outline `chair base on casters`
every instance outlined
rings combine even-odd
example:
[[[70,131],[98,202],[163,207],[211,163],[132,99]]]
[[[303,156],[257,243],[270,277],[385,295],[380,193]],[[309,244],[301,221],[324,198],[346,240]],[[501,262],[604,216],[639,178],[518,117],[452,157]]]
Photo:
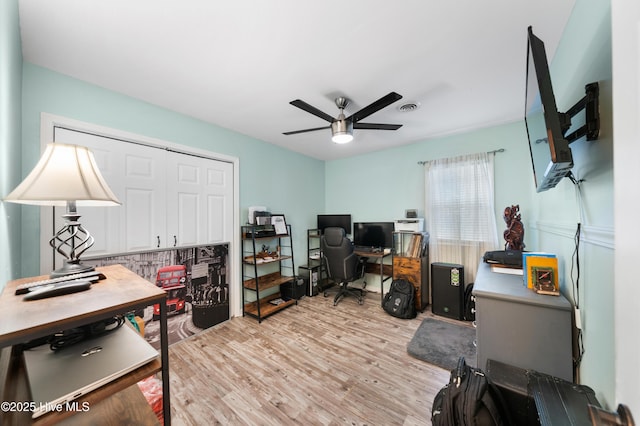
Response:
[[[350,295],[356,297],[360,306],[364,303],[364,288],[358,289],[348,287],[348,283],[342,283],[339,287],[338,291],[334,298],[333,305],[336,306],[341,298],[345,296]],[[326,290],[324,293],[324,297],[328,297],[328,293]]]

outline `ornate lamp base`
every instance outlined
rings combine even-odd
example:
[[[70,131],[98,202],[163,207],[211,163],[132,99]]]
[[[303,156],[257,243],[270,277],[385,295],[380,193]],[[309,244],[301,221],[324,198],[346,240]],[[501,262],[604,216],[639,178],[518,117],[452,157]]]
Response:
[[[92,266],[88,265],[84,265],[80,262],[76,263],[72,263],[66,260],[65,259],[63,267],[51,272],[50,277],[53,278],[69,275],[87,272],[93,271],[96,269]]]
[[[80,256],[93,245],[94,239],[91,235],[78,221],[81,216],[77,214],[75,201],[68,201],[66,213],[62,216],[67,220],[65,226],[59,230],[49,242],[50,246],[56,249],[58,253],[65,257],[63,266],[49,274],[52,278],[85,272],[94,271],[94,266],[89,266],[83,265],[80,261]]]

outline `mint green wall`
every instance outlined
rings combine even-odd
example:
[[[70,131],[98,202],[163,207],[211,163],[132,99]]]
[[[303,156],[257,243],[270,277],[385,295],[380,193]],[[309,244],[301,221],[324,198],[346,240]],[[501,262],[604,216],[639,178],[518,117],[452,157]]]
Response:
[[[584,84],[599,81],[601,130],[599,140],[591,142],[583,139],[571,144],[576,178],[585,180],[581,185],[581,197],[577,197],[575,187],[566,179],[553,190],[533,196],[535,236],[538,240],[538,249],[558,253],[565,265],[562,292],[575,302],[570,272],[571,256],[575,247],[573,240],[578,221],[583,227],[580,255],[581,275],[579,283],[579,297],[585,352],[580,371],[580,381],[594,388],[600,402],[613,409],[618,405],[615,401],[614,300],[614,204],[612,106],[611,2],[598,0],[577,0],[554,58],[550,66],[558,109],[564,112],[584,95]]]
[[[551,65],[552,78],[559,111],[566,111],[583,96],[585,84],[596,81],[600,84],[601,135],[598,141],[588,142],[583,139],[572,144],[575,165],[574,172],[583,181],[580,202],[574,187],[567,178],[553,189],[541,194],[535,192],[524,123],[518,122],[451,136],[436,138],[401,147],[326,163],[326,212],[351,212],[355,221],[393,220],[402,217],[406,208],[417,208],[420,216],[424,216],[424,193],[423,170],[418,161],[504,148],[506,152],[495,154],[496,217],[500,241],[503,228],[502,211],[507,205],[519,204],[526,230],[525,241],[528,250],[540,250],[557,253],[563,274],[562,291],[570,300],[574,300],[570,275],[571,258],[575,247],[573,240],[578,221],[582,223],[580,298],[584,336],[585,353],[580,372],[579,380],[595,389],[601,402],[614,408],[615,376],[613,297],[613,163],[610,1],[578,0]],[[536,34],[544,40],[545,34]],[[527,31],[523,27],[523,40]]]
[[[293,229],[295,254],[300,263],[306,256],[306,229],[315,225],[315,214],[324,208],[324,166],[322,162],[183,115],[62,75],[28,63],[23,63],[22,168],[24,175],[33,167],[40,155],[40,114],[44,112],[115,129],[236,157],[240,159],[240,192],[241,224],[246,221],[248,207],[252,205],[265,205],[273,212],[283,213]],[[38,247],[44,243],[39,236],[39,215],[37,207],[25,206],[23,210],[22,243],[23,262],[21,274],[27,276],[39,274],[39,268]]]
[[[405,209],[417,208],[419,217],[425,217],[424,194],[424,167],[417,162],[452,156],[502,149],[506,151],[495,154],[496,200],[496,219],[499,230],[503,224],[502,211],[507,205],[520,204],[524,218],[528,211],[527,203],[534,185],[530,165],[526,131],[523,123],[514,123],[485,129],[469,133],[449,136],[359,156],[326,162],[326,212],[351,212],[353,221],[390,221],[403,218]],[[337,192],[331,188],[341,188]]]
[[[8,0],[0,2],[0,199],[7,195],[20,181],[22,175],[20,167],[21,157],[21,109],[22,59],[18,13],[18,0]],[[19,277],[21,267],[20,246],[21,209],[19,205],[8,203],[0,202],[0,292],[8,280]]]

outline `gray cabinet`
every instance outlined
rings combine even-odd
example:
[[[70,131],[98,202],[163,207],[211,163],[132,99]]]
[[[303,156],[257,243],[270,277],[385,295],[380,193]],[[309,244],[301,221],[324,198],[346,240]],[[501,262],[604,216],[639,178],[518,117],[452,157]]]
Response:
[[[486,360],[491,359],[525,369],[531,369],[573,382],[572,347],[572,304],[563,296],[553,296],[537,294],[523,286],[523,276],[492,272],[490,265],[480,262],[473,292],[476,298],[477,365],[481,368],[486,368]]]

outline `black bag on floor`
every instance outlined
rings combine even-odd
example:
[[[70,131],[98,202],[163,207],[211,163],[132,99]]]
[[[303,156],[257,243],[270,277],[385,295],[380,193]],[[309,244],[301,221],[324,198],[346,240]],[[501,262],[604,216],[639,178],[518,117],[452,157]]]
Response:
[[[468,321],[475,321],[475,298],[472,294],[474,284],[470,282],[465,289],[464,294],[464,319]]]
[[[434,400],[432,408],[432,426],[476,426],[511,425],[507,409],[499,391],[481,369],[471,367],[466,364],[464,357],[460,357],[457,368],[451,371],[451,375],[449,383],[439,391]]]
[[[397,279],[392,281],[389,292],[384,296],[382,308],[391,315],[399,318],[406,319],[415,318],[417,314],[415,306],[415,288],[411,283],[404,279]]]

